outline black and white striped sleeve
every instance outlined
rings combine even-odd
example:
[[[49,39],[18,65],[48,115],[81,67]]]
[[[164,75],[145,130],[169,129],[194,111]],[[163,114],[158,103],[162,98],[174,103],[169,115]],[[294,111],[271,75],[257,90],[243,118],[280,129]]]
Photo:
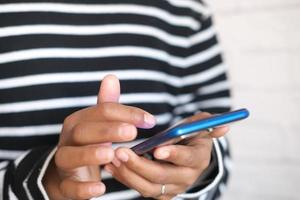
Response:
[[[226,185],[228,178],[230,167],[230,157],[229,144],[225,136],[217,139],[213,139],[213,147],[211,161],[209,166],[204,172],[198,179],[196,183],[184,194],[180,194],[176,200],[185,199],[190,199],[213,200],[220,196]],[[204,86],[198,86],[199,88],[194,94],[193,101],[186,105],[182,105],[181,109],[180,118],[183,118],[193,114],[192,111],[193,110],[197,112],[202,112],[204,111],[212,113],[220,113],[225,112],[230,110],[229,90],[227,86],[226,74],[225,72],[218,77],[208,80],[208,84]],[[212,66],[209,71],[220,66]],[[201,91],[205,91],[202,94]]]
[[[26,200],[41,199],[39,200],[48,199],[46,192],[42,184],[42,179],[49,163],[55,152],[55,148],[48,146],[44,146],[28,150],[14,160],[4,161],[0,162],[0,184],[1,194],[0,199],[11,200],[17,200],[19,199]]]
[[[208,112],[213,114],[226,112],[230,110],[231,105],[230,98],[230,91],[226,73],[226,68],[223,62],[221,52],[216,33],[215,32],[201,42],[195,45],[189,50],[191,54],[205,52],[197,64],[195,64],[186,69],[182,77],[184,85],[181,89],[181,93],[190,98],[190,102],[179,105],[175,108],[174,112],[176,116],[180,116],[179,119],[187,117],[199,112]],[[214,139],[212,157],[210,165],[207,169],[194,185],[187,193],[179,195],[177,199],[199,199],[212,200],[217,198],[224,188],[227,181],[230,164],[230,159],[228,143],[225,137],[217,139]],[[207,17],[203,22],[201,31],[214,30],[211,17]]]

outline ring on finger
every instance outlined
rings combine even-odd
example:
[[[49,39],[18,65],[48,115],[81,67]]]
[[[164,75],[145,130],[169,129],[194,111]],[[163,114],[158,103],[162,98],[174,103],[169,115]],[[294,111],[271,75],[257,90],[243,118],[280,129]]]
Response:
[[[209,128],[206,130],[210,133],[213,132],[213,128]]]
[[[167,185],[163,184],[161,186],[161,194],[159,195],[164,195],[166,192],[166,186]]]

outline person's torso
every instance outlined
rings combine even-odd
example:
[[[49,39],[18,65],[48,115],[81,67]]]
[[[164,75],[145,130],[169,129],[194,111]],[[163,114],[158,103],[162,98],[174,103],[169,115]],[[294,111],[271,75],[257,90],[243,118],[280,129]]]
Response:
[[[56,145],[64,117],[82,108],[95,105],[100,81],[106,74],[115,74],[121,79],[121,103],[139,107],[155,115],[157,119],[157,126],[150,131],[140,130],[139,138],[145,138],[169,126],[175,118],[174,108],[190,100],[190,94],[181,94],[181,87],[185,84],[183,77],[193,74],[197,69],[192,68],[202,57],[197,55],[210,46],[213,41],[198,45],[212,34],[209,20],[204,22],[205,15],[207,10],[199,0],[93,0],[81,1],[77,0],[63,1],[0,1],[0,148],[12,152],[9,156],[1,159],[13,159],[27,149],[43,145]],[[126,186],[121,185],[109,188],[108,193],[113,194]]]

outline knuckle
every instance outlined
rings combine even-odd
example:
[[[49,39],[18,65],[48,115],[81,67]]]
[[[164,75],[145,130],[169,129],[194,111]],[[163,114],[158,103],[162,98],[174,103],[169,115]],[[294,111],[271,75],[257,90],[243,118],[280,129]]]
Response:
[[[63,160],[62,155],[63,151],[62,153],[63,149],[62,148],[58,148],[58,149],[55,155],[54,160],[56,166],[62,168],[63,166],[63,162],[62,162],[64,159]]]
[[[76,143],[80,143],[82,141],[84,133],[85,133],[85,127],[83,123],[78,123],[80,124],[75,125],[72,132],[72,137],[74,142]]]
[[[110,116],[113,110],[112,107],[112,103],[102,103],[97,106],[97,107],[99,111],[103,117],[107,117]]]
[[[64,120],[63,125],[64,123],[64,126],[68,127],[72,125],[74,122],[73,116],[71,115],[67,116]]]

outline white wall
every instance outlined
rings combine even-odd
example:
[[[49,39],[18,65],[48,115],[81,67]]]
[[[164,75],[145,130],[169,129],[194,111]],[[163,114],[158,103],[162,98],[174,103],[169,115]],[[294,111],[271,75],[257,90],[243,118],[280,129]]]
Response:
[[[300,0],[209,0],[214,11],[216,25],[223,46],[225,50],[225,56],[228,67],[234,94],[233,102],[236,108],[243,107],[250,108],[252,118],[233,127],[229,137],[231,141],[234,160],[234,167],[228,190],[226,191],[223,200],[251,200],[255,199],[266,200],[300,200],[300,87]]]

